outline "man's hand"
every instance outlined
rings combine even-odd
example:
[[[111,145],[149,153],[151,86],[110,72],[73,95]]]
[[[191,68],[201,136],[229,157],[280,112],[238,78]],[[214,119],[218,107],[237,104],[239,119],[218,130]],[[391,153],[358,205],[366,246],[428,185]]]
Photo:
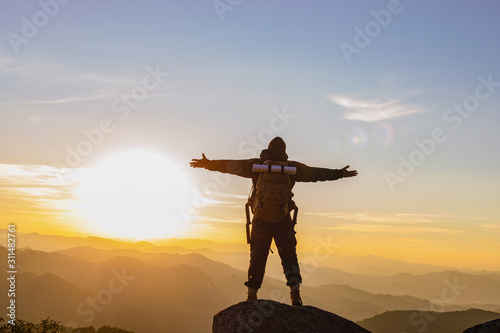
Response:
[[[207,166],[208,166],[209,161],[203,153],[202,155],[202,159],[192,159],[191,163],[190,161],[190,166],[194,168],[204,168]]]
[[[350,170],[352,171],[347,170],[349,167],[349,165],[341,169],[342,171],[342,178],[349,177],[357,176],[358,173],[357,170]]]

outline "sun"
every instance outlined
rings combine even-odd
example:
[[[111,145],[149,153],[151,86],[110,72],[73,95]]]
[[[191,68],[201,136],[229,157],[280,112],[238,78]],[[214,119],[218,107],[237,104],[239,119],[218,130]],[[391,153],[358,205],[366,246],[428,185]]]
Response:
[[[165,238],[177,236],[182,232],[185,225],[180,210],[183,201],[189,193],[190,185],[181,167],[174,164],[166,157],[156,153],[141,151],[132,151],[114,156],[93,167],[85,168],[80,178],[80,184],[75,191],[78,202],[78,215],[88,223],[88,229],[93,232],[106,237],[141,240],[156,238]]]

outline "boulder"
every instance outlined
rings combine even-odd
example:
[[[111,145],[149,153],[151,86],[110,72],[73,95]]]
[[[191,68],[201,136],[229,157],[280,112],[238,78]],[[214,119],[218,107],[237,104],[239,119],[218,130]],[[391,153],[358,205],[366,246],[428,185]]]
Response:
[[[230,333],[234,332],[253,333],[263,333],[267,332],[278,333],[282,332],[293,333],[319,332],[340,333],[370,333],[369,331],[350,321],[337,315],[317,308],[312,306],[304,306],[296,307],[270,300],[257,300],[250,302],[240,302],[221,311],[214,316],[212,332],[217,333]]]

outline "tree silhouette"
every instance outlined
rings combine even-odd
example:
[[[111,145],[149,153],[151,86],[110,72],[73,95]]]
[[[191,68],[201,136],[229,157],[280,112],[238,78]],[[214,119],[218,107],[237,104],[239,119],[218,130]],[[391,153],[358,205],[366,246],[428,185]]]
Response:
[[[90,327],[81,327],[73,330],[71,333],[96,333],[96,331],[94,327],[92,326],[88,326]]]
[[[61,322],[57,322],[47,317],[47,318],[42,320],[40,325],[41,327],[41,331],[38,330],[37,328],[37,332],[46,333],[61,333],[63,332],[59,324]]]
[[[105,326],[101,326],[97,332],[98,333],[135,333],[133,332],[121,329],[115,327]]]
[[[11,324],[7,322],[5,322],[3,318],[0,318],[0,333],[38,333],[36,329],[34,324],[32,323],[17,319],[14,321],[14,325]]]
[[[42,320],[39,324],[35,324],[18,319],[15,320],[15,325],[10,324],[0,317],[0,333],[65,333],[63,332],[72,333],[134,333],[134,332],[118,328],[117,327],[103,326],[96,331],[93,326],[77,328],[72,330],[65,329],[60,323],[53,320],[48,317]]]

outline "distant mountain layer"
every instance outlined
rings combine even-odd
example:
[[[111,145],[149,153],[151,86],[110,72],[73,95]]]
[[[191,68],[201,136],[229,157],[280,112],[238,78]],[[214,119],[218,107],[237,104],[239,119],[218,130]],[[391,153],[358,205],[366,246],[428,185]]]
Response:
[[[362,321],[357,323],[373,333],[399,333],[404,332],[411,333],[415,332],[436,333],[459,333],[473,326],[496,319],[500,318],[500,314],[493,312],[475,309],[470,309],[465,311],[445,312],[409,311],[393,311],[384,313]]]
[[[203,332],[211,326],[213,315],[219,311],[243,300],[247,293],[243,283],[246,279],[246,271],[237,269],[224,262],[214,261],[199,253],[162,253],[157,251],[143,252],[133,248],[115,249],[103,249],[88,247],[78,247],[56,252],[47,252],[22,248],[17,249],[18,271],[18,293],[15,298],[19,303],[18,314],[22,320],[36,321],[47,316],[61,320],[63,325],[72,322],[79,326],[95,326],[112,325],[139,333],[168,331]],[[321,285],[303,285],[301,289],[305,304],[317,307],[354,321],[360,320],[394,310],[435,309],[436,305],[446,311],[465,309],[466,301],[473,301],[483,308],[494,310],[500,308],[499,300],[500,278],[492,272],[478,275],[455,272],[443,272],[420,275],[401,274],[385,277],[349,273],[327,267],[313,267],[305,265],[303,269],[304,280],[314,279],[325,283]],[[258,297],[289,303],[289,294],[283,278],[278,280],[267,275]],[[269,269],[279,268],[279,263],[272,258],[268,264]],[[0,288],[7,290],[8,280],[0,280]],[[0,257],[7,257],[6,247],[0,247]],[[0,299],[0,306],[7,306],[5,297]],[[496,301],[485,305],[484,301]]]
[[[56,235],[44,235],[36,233],[18,233],[19,242],[18,248],[30,248],[45,251],[54,251],[77,247],[90,247],[102,249],[135,249],[146,252],[189,253],[200,253],[213,260],[225,262],[236,268],[245,270],[248,262],[248,245],[243,243],[218,243],[210,240],[192,239],[167,239],[150,242],[143,241],[139,242],[130,242],[97,237],[71,237]],[[321,257],[317,265],[339,269],[343,271],[358,274],[366,274],[388,276],[403,273],[418,275],[441,271],[458,270],[455,268],[416,263],[410,263],[399,260],[390,259],[369,255],[362,256],[348,255],[335,255],[322,248]],[[306,262],[317,261],[318,256],[314,253],[299,253],[299,260]],[[0,228],[0,244],[5,246],[6,234],[6,229]],[[468,269],[460,269],[461,272],[478,273],[482,272]],[[499,276],[500,272],[491,272]],[[277,274],[282,272],[276,269]]]
[[[145,284],[145,290],[150,290],[155,296],[154,288],[161,291],[168,279],[169,286],[176,291],[169,294],[174,300],[185,288],[187,295],[191,294],[191,290],[200,286],[210,285],[209,290],[215,291],[214,298],[230,301],[226,305],[242,300],[245,296],[246,288],[242,285],[246,278],[246,272],[235,269],[223,263],[212,261],[199,254],[144,253],[134,250],[101,250],[89,248],[76,248],[63,251],[50,253],[41,251],[27,250],[19,250],[19,270],[34,280],[30,281],[37,284],[31,290],[35,290],[43,280],[34,278],[46,275],[59,278],[61,282],[54,282],[55,290],[69,283],[78,290],[76,299],[86,298],[106,286],[106,279],[112,279],[117,273],[136,276],[128,272],[134,270]],[[359,290],[346,285],[326,285],[315,287],[303,287],[303,298],[309,304],[317,306],[353,320],[363,319],[388,310],[407,309],[429,306],[429,301],[405,296],[378,295]],[[289,303],[288,291],[284,282],[267,277],[259,293],[260,297],[269,298]],[[185,274],[183,278],[167,278],[176,270]],[[178,296],[184,301],[197,301],[193,294],[193,298]],[[47,282],[43,287],[52,290]],[[75,293],[67,291],[65,296]],[[6,248],[0,248],[0,257],[2,252]],[[157,277],[164,273],[164,279]],[[150,297],[148,293],[140,297]],[[192,278],[186,271],[192,272]],[[123,293],[129,292],[127,287]],[[205,275],[205,280],[199,279]],[[65,300],[65,304],[72,303]]]
[[[38,251],[18,250],[19,273],[17,277],[18,292],[15,299],[19,305],[17,314],[19,318],[30,321],[36,321],[47,316],[61,320],[63,326],[73,322],[76,326],[95,326],[110,325],[124,328],[139,333],[171,331],[186,332],[203,332],[210,326],[214,313],[244,296],[243,283],[243,275],[238,278],[230,274],[223,274],[219,263],[215,263],[206,270],[221,271],[220,277],[213,279],[196,265],[178,264],[152,265],[138,259],[127,256],[117,256],[99,263],[88,262],[83,259],[75,259],[59,253],[49,253]],[[0,285],[1,290],[7,290],[7,279],[2,279]],[[6,306],[7,297],[0,298],[0,306]],[[5,248],[0,248],[0,256],[6,257]]]
[[[467,297],[472,300],[475,306],[483,300],[496,300],[495,295],[500,295],[500,282],[488,277],[479,276],[476,280],[469,278],[466,293],[459,288],[464,288],[461,283],[461,273],[453,272],[434,273],[430,275],[418,276],[412,276],[411,283],[405,281],[409,275],[399,275],[395,277],[380,277],[347,273],[337,270],[325,270],[321,268],[313,270],[309,268],[303,273],[305,281],[311,278],[311,274],[329,274],[324,285],[313,287],[303,286],[303,290],[307,291],[304,295],[309,303],[320,307],[354,320],[360,320],[388,310],[403,310],[419,308],[429,308],[430,302],[440,297],[440,293],[448,285],[459,290],[449,290],[454,302],[445,304],[447,310],[455,310],[464,309],[459,301]],[[130,256],[152,265],[160,265],[164,267],[169,267],[173,265],[186,264],[198,267],[215,279],[230,276],[244,276],[246,272],[237,270],[226,264],[212,261],[199,254],[142,253],[136,250],[100,250],[88,248],[77,248],[58,252],[78,259],[85,258],[86,261],[99,262],[119,256]],[[499,304],[487,305],[480,305],[487,310],[497,309]],[[394,284],[393,280],[398,281],[399,288],[391,288]],[[401,289],[407,289],[409,293],[415,296],[407,296]],[[279,285],[280,282],[273,280],[273,284]],[[371,292],[364,291],[360,289],[371,290]],[[272,261],[267,265],[272,267]],[[274,266],[280,266],[278,262]]]

